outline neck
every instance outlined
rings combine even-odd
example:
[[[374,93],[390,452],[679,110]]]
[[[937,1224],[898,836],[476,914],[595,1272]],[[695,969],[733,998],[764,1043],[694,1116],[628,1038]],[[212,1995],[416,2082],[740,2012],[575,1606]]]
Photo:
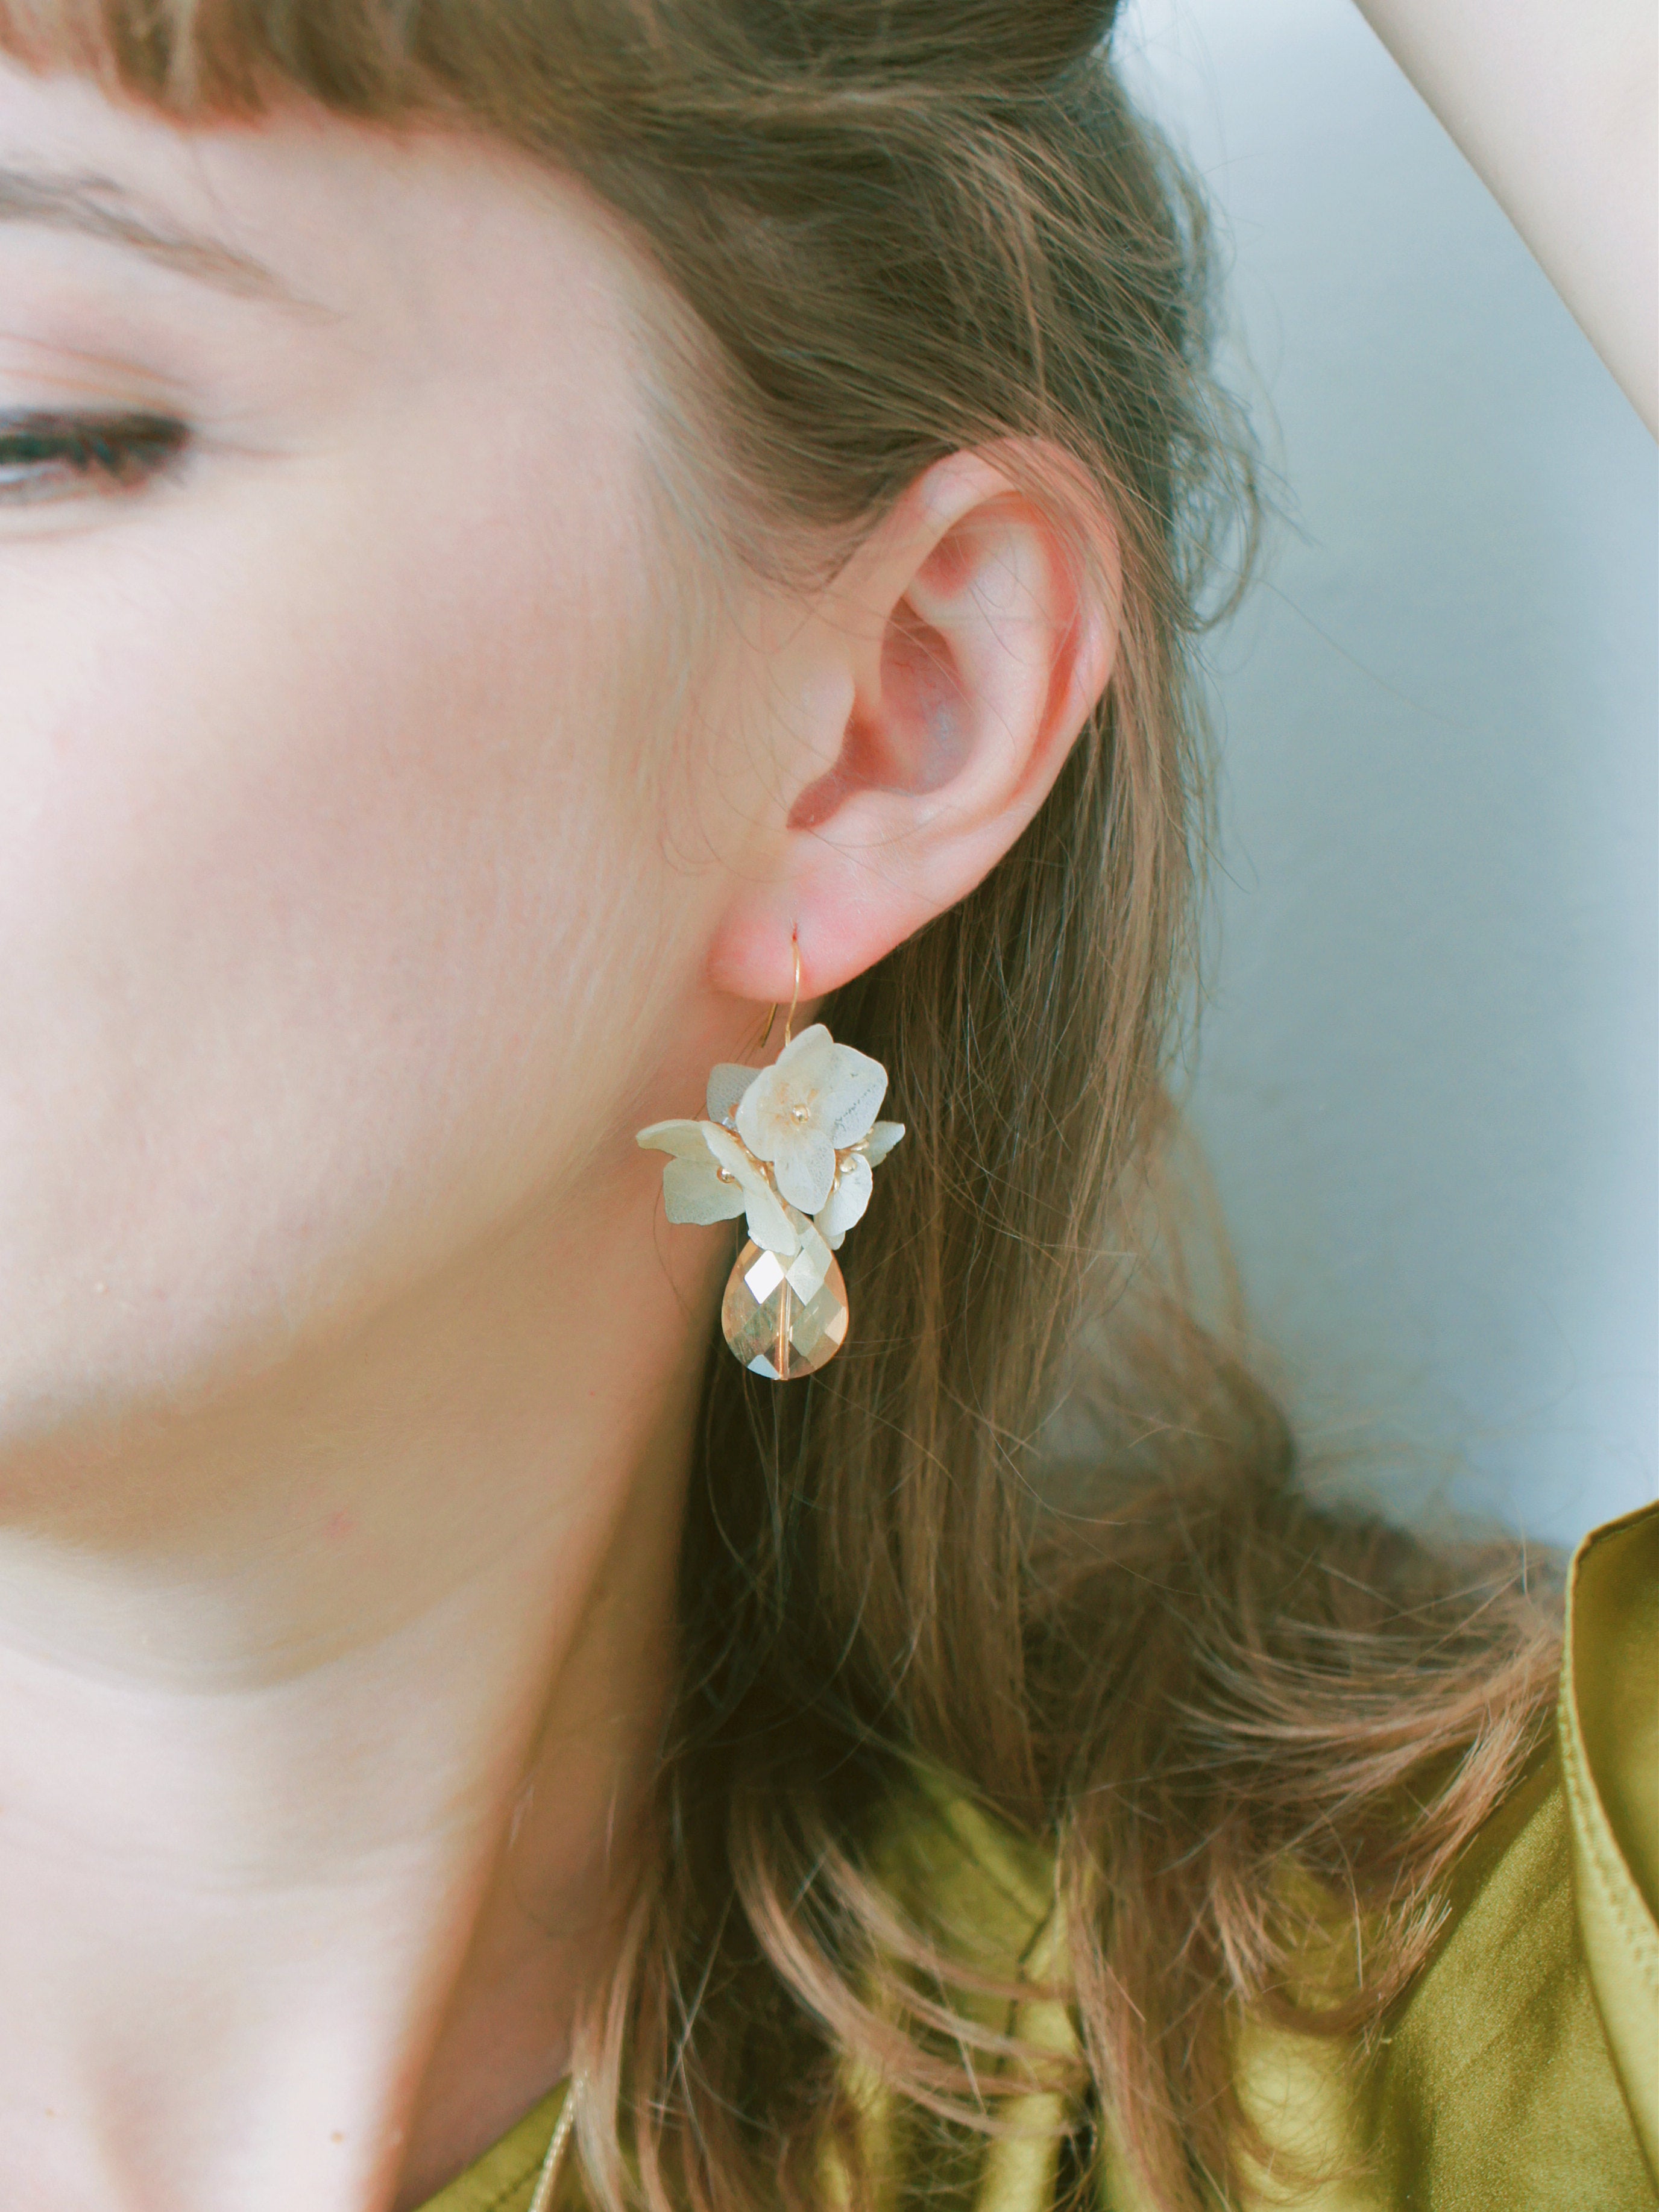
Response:
[[[0,2200],[102,2212],[155,2205],[351,2212],[420,2203],[562,2075],[574,2006],[607,1963],[652,1777],[672,1663],[674,1579],[688,1451],[716,1279],[707,1242],[677,1282],[645,1216],[623,1231],[598,1207],[591,1223],[524,1221],[412,1297],[198,1403],[18,1453],[3,1471],[10,1523],[0,1538],[0,1935],[9,1962],[0,2038]]]

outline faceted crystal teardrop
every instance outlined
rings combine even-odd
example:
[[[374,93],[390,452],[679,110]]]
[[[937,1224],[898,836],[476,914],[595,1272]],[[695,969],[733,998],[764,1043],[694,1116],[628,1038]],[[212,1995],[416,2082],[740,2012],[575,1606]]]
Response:
[[[721,1316],[725,1338],[735,1355],[752,1371],[772,1380],[793,1380],[824,1365],[841,1346],[847,1334],[849,1316],[846,1291],[839,1266],[821,1237],[809,1227],[801,1250],[792,1261],[784,1261],[750,1242],[741,1250],[725,1291]]]

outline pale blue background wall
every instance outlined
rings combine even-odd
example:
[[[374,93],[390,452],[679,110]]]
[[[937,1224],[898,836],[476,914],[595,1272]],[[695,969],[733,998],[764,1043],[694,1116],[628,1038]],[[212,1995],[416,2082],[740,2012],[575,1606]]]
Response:
[[[1192,1107],[1218,1181],[1256,1323],[1313,1446],[1417,1515],[1448,1499],[1559,1540],[1659,1490],[1659,1026],[1656,1020],[1659,472],[1651,441],[1486,191],[1346,0],[1140,0],[1117,35],[1132,80],[1197,158],[1231,233],[1235,305],[1291,506],[1263,591],[1212,653],[1224,724],[1222,851],[1211,987]]]

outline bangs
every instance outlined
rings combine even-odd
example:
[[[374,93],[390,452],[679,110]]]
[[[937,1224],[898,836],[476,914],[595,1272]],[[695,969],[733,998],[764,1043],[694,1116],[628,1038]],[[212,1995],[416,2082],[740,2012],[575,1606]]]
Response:
[[[1094,65],[1116,10],[1115,0],[1035,0],[1015,9],[998,0],[802,0],[764,9],[719,0],[0,0],[0,52],[34,71],[73,73],[188,122],[256,114],[296,92],[341,114],[390,122],[420,116],[465,124],[545,151],[568,133],[601,144],[629,114],[665,151],[687,122],[688,89],[705,126],[739,119],[744,88],[771,96],[793,86],[806,96],[789,127],[809,133],[825,95],[852,89],[890,113],[915,91],[932,106],[941,93],[1048,105],[1061,76]],[[767,97],[742,118],[751,133],[769,135],[781,119]]]
[[[0,52],[39,74],[69,72],[188,123],[253,116],[294,93],[307,95],[340,114],[391,122],[422,115],[487,122],[514,137],[511,102],[501,96],[518,71],[520,102],[536,78],[537,106],[545,112],[548,87],[530,46],[546,46],[550,8],[477,5],[382,5],[382,0],[0,0]],[[529,14],[540,18],[534,40],[513,33],[530,30]]]

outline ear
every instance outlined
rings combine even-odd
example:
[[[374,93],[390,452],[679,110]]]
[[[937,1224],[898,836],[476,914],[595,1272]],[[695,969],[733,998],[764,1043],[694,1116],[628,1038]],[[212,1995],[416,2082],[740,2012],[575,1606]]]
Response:
[[[709,980],[718,988],[758,1002],[789,997],[799,941],[802,997],[810,999],[843,984],[968,894],[1007,852],[1040,807],[1112,672],[1120,575],[1116,537],[1097,508],[1085,532],[1061,520],[1085,496],[1072,484],[1065,501],[1035,495],[989,453],[955,454],[927,471],[854,556],[767,674],[781,747],[772,814],[757,830],[710,951]]]

